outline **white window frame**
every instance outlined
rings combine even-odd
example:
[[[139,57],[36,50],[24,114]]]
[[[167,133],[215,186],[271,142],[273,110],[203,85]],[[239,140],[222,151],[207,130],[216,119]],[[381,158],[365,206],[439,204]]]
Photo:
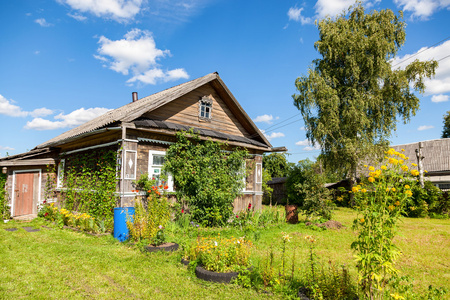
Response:
[[[65,159],[61,159],[59,165],[58,164],[57,177],[57,183],[56,188],[61,188],[63,187],[64,179],[65,161]]]
[[[149,153],[148,173],[149,179],[152,178],[153,173],[154,169],[160,169],[160,173],[158,174],[162,174],[161,172],[163,165],[154,165],[153,162],[153,155],[158,155],[163,156],[167,155],[165,151],[150,150]],[[173,192],[174,190],[173,178],[171,174],[169,174],[171,173],[167,174],[167,181],[166,183],[168,187],[167,191],[169,192]]]
[[[200,120],[204,120],[208,121],[212,119],[212,116],[213,102],[211,98],[207,96],[203,96],[199,101],[199,110],[198,115]],[[200,115],[202,114],[202,107],[205,107],[205,114],[204,116]],[[209,108],[209,112],[206,112],[206,110],[207,106]]]

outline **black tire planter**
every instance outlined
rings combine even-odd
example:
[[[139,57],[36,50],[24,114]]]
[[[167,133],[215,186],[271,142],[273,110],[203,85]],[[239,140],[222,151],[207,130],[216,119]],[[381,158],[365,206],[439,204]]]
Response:
[[[188,266],[190,262],[190,261],[183,258],[181,258],[181,262],[183,265]]]
[[[206,270],[200,266],[196,266],[195,273],[197,277],[203,280],[208,281],[219,283],[230,283],[232,279],[236,278],[240,274],[237,272],[232,272],[222,273],[214,272]]]
[[[172,252],[178,250],[179,246],[178,244],[174,243],[167,243],[159,246],[155,246],[149,245],[150,246],[145,246],[146,251],[151,252],[163,251],[168,252]]]

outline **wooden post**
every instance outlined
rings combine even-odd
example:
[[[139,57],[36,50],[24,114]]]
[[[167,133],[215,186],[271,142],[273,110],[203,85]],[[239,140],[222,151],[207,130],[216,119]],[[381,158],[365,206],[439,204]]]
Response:
[[[417,149],[415,150],[417,159],[417,162],[419,174],[419,179],[420,185],[423,189],[424,187],[424,174],[423,161],[424,157],[422,154],[423,142],[419,142],[419,149]]]

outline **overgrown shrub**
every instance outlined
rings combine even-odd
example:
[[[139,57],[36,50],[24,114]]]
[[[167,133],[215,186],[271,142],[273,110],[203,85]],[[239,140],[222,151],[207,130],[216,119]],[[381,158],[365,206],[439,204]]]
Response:
[[[243,179],[245,175],[244,159],[247,155],[247,150],[235,149],[230,152],[225,152],[227,145],[210,140],[201,140],[199,136],[191,131],[189,133],[183,132],[177,132],[177,142],[171,145],[167,152],[163,171],[170,172],[173,176],[176,189],[177,199],[185,201],[194,220],[206,226],[214,226],[224,224],[232,214],[234,199],[241,194],[244,184]]]
[[[9,219],[10,215],[10,213],[8,203],[8,198],[7,193],[5,188],[6,182],[6,178],[7,178],[6,174],[1,173],[0,176],[0,221],[2,221],[6,219]]]
[[[135,210],[133,218],[127,216],[126,224],[129,231],[130,236],[132,240],[137,241],[146,239],[150,240],[156,237],[157,233],[169,222],[170,218],[169,204],[166,196],[163,191],[164,187],[162,186],[159,187],[153,186],[148,191],[148,196],[145,203],[140,198],[136,197],[134,206]]]
[[[330,193],[328,189],[324,187],[325,179],[323,175],[316,169],[317,165],[307,159],[300,161],[293,169],[289,175],[286,182],[286,190],[289,204],[294,204],[298,205],[300,210],[309,218],[313,216],[318,216],[327,219],[331,219],[334,205],[331,199]]]
[[[98,219],[105,219],[110,226],[113,221],[113,210],[116,205],[118,197],[116,194],[117,176],[116,164],[117,158],[117,152],[113,150],[103,149],[82,153],[66,157],[66,164],[64,174],[64,183],[62,193],[63,205],[67,210],[72,211],[84,212]]]

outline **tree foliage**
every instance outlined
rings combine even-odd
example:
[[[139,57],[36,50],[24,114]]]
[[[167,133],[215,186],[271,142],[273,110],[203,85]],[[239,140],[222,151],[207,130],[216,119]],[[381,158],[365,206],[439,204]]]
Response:
[[[378,153],[396,127],[397,120],[402,119],[406,124],[419,108],[419,100],[414,94],[410,87],[423,94],[425,88],[424,79],[433,76],[437,65],[436,61],[421,62],[417,60],[409,64],[403,69],[394,69],[390,61],[396,54],[405,41],[405,25],[401,11],[398,16],[388,9],[366,14],[362,4],[358,3],[336,19],[328,18],[317,22],[320,37],[314,46],[323,58],[313,60],[313,67],[309,69],[308,75],[297,78],[296,84],[299,94],[293,95],[294,105],[301,111],[307,131],[307,138],[315,145],[320,145],[326,167],[343,167],[353,179],[355,175],[358,158],[364,157],[369,153]]]
[[[443,127],[442,138],[450,138],[450,111],[446,111],[448,112],[444,115],[444,119],[443,121],[444,125]]]
[[[289,204],[296,204],[303,213],[308,217],[315,216],[319,216],[327,219],[331,219],[333,206],[330,193],[327,188],[324,187],[325,177],[320,172],[318,163],[314,163],[307,159],[298,162],[291,171],[286,182],[286,191]]]
[[[287,158],[285,153],[271,153],[271,154],[263,156],[263,169],[267,170],[267,171],[270,175],[272,178],[279,177],[287,177],[289,173],[289,171],[293,168],[294,164],[294,163],[289,162],[288,163]]]
[[[169,148],[166,154],[166,160],[164,166],[164,171],[170,172],[173,176],[176,189],[177,198],[186,202],[194,220],[205,225],[219,225],[227,221],[232,213],[234,199],[241,194],[244,183],[243,179],[245,175],[244,160],[247,155],[247,150],[236,149],[228,153],[222,151],[226,145],[210,140],[202,140],[195,134],[192,131],[188,133],[184,132],[177,133],[177,143],[172,144]]]

